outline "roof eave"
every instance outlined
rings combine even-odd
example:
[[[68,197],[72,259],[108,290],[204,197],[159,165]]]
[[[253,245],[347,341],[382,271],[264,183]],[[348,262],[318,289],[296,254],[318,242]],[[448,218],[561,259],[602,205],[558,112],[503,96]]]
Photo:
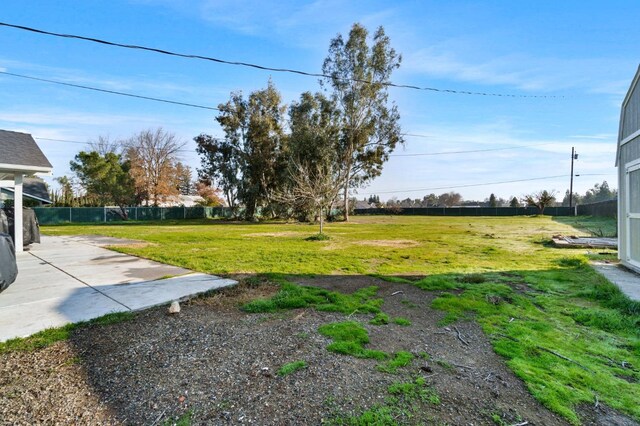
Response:
[[[39,173],[52,174],[52,167],[39,166],[27,165],[18,165],[14,164],[0,163],[0,173],[17,173],[30,174]]]

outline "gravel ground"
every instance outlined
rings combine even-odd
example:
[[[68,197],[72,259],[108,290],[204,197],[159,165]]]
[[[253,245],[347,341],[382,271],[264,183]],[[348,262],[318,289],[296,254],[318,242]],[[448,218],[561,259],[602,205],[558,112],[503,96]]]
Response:
[[[329,353],[325,347],[331,341],[317,332],[319,326],[344,319],[345,315],[307,310],[295,310],[271,314],[244,314],[237,304],[276,292],[276,287],[266,285],[255,288],[242,286],[184,304],[179,315],[168,316],[165,307],[143,311],[130,321],[106,326],[94,326],[78,330],[69,340],[32,352],[16,352],[0,355],[0,424],[167,424],[188,412],[192,412],[192,424],[239,424],[284,425],[319,424],[344,416],[358,414],[364,409],[384,403],[387,387],[394,382],[410,381],[421,375],[440,397],[440,404],[419,403],[412,418],[401,417],[396,420],[409,424],[496,425],[491,416],[499,415],[507,425],[526,421],[530,425],[566,425],[564,421],[540,405],[494,352],[478,325],[472,322],[462,322],[455,325],[469,345],[462,344],[453,329],[436,325],[444,314],[427,307],[436,294],[422,291],[412,286],[388,283],[369,277],[325,276],[312,279],[299,279],[300,283],[347,292],[377,284],[385,301],[382,310],[392,317],[403,316],[413,323],[408,328],[397,325],[371,326],[366,323],[372,316],[353,316],[369,329],[371,342],[367,347],[388,352],[407,351],[414,353],[427,352],[433,358],[428,361],[417,359],[394,375],[376,371],[377,362]],[[584,407],[584,424],[634,425],[631,421],[603,407],[599,410]],[[301,360],[308,364],[306,368],[284,377],[276,375],[282,364]]]

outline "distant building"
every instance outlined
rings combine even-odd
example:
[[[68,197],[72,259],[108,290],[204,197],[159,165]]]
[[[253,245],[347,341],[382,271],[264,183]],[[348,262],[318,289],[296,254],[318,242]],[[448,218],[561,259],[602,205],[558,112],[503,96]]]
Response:
[[[196,195],[179,195],[177,196],[169,197],[163,202],[159,202],[159,207],[176,207],[178,206],[183,207],[193,207],[204,201],[203,197]]]
[[[638,84],[640,77],[640,67],[632,82],[628,92],[622,104],[616,160],[616,165],[618,169],[618,255],[622,264],[630,268],[640,272],[640,88]]]

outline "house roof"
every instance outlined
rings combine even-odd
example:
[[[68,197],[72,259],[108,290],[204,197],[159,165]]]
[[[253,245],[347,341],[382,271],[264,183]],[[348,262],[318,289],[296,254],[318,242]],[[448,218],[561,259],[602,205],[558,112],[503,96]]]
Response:
[[[38,201],[50,204],[52,202],[45,182],[38,178],[25,178],[23,182],[23,196],[29,198],[34,199]],[[14,193],[14,188],[1,188],[2,191],[8,192],[12,194]]]
[[[0,171],[5,170],[24,171],[32,173],[37,172],[51,172],[52,166],[38,146],[33,138],[30,134],[4,130],[0,130]]]

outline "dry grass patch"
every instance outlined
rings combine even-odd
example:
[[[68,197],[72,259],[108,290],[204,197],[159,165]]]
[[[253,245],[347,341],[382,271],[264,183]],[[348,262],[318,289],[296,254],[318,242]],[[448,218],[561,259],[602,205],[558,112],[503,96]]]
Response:
[[[302,232],[286,231],[282,231],[284,232],[270,232],[254,233],[244,234],[245,237],[295,237],[300,236],[305,234]]]
[[[419,242],[412,240],[365,240],[363,241],[358,241],[353,244],[359,245],[379,247],[404,248],[420,246]]]
[[[236,308],[257,299],[271,298],[279,291],[280,286],[263,278],[254,276],[246,277],[234,277],[239,281],[237,285],[218,290],[211,294],[203,297],[192,299],[190,303],[194,305],[205,306],[210,306],[216,308]]]

